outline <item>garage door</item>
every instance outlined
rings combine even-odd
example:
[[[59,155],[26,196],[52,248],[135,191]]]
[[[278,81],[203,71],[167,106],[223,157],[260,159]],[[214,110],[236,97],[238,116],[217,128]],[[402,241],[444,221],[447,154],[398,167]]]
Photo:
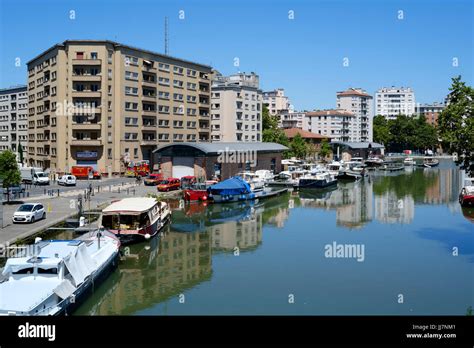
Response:
[[[173,177],[178,178],[180,178],[184,176],[194,176],[194,158],[192,157],[174,157],[173,160],[173,168],[172,172]]]

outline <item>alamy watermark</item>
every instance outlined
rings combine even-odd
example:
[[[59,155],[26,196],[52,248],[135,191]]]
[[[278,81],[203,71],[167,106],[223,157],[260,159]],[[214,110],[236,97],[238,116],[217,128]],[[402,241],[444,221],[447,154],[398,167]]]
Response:
[[[324,254],[326,258],[353,258],[362,263],[365,259],[365,244],[339,244],[335,241],[333,241],[332,244],[326,244],[324,248],[325,251]]]
[[[242,163],[249,164],[251,168],[257,165],[257,150],[232,150],[225,146],[225,149],[219,150],[218,153],[217,163]]]

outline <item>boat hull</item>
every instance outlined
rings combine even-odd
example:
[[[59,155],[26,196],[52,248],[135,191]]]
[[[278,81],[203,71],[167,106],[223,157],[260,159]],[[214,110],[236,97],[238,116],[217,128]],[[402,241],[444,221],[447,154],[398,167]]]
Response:
[[[459,198],[459,203],[463,206],[467,207],[468,206],[474,206],[474,195],[468,194],[464,194],[466,195],[460,195]]]
[[[188,190],[184,190],[183,194],[184,200],[189,202],[192,201],[206,201],[209,199],[209,195],[207,191],[208,190],[192,190],[186,189]]]
[[[58,311],[52,315],[56,316],[67,315],[72,313],[87,299],[89,295],[95,291],[95,288],[101,284],[117,267],[120,259],[120,254],[118,250],[114,255],[112,255],[104,265],[94,274],[92,278],[89,277],[86,281],[84,281],[74,293],[73,299],[72,301],[71,297],[62,302]]]
[[[303,178],[299,180],[299,183],[297,187],[300,189],[305,188],[325,188],[337,185],[337,180],[328,181],[324,180],[312,179],[305,179]]]
[[[337,177],[338,180],[349,181],[353,181],[360,180],[362,177],[362,175],[358,173],[350,172],[342,172],[344,173],[340,173]]]
[[[161,230],[169,221],[171,217],[170,212],[161,218],[156,220],[153,224],[142,229],[136,230],[107,230],[114,234],[120,241],[123,245],[142,242],[157,235]]]

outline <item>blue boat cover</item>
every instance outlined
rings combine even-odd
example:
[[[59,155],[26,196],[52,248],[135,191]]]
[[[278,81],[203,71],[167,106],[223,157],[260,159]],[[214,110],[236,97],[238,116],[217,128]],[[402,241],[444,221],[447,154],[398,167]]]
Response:
[[[211,194],[216,195],[234,195],[250,193],[251,191],[250,185],[239,176],[235,176],[211,186],[208,190]]]

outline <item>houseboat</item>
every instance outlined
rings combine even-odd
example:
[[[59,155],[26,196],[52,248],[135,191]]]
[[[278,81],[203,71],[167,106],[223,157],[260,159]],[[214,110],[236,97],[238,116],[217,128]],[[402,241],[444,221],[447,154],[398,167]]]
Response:
[[[102,219],[101,224],[104,228],[118,236],[123,243],[138,241],[151,238],[157,234],[169,220],[171,216],[170,208],[166,202],[158,202],[155,198],[142,197],[138,198],[126,198],[111,204],[102,211]]]
[[[465,181],[464,186],[461,191],[459,197],[459,203],[463,206],[473,206],[474,204],[474,178],[466,178]]]
[[[39,241],[24,250],[19,257],[9,258],[6,263],[2,274],[4,278],[0,283],[0,315],[43,316],[69,314],[86,299],[88,294],[103,280],[107,277],[118,264],[120,243],[119,239],[108,231],[98,230],[72,240],[55,240]]]

